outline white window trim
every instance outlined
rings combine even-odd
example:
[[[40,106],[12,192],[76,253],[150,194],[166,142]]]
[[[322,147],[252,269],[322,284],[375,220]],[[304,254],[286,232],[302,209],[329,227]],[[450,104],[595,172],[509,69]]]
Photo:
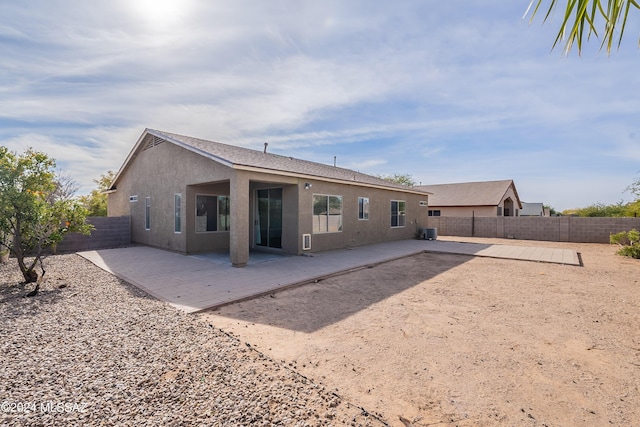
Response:
[[[219,211],[219,197],[225,197],[230,199],[230,195],[220,194],[196,193],[195,198],[195,213],[194,211],[195,221],[194,230],[196,234],[201,234],[224,233],[229,233],[231,230],[226,230],[204,231],[197,231],[197,222],[198,218],[197,211],[197,196],[209,196],[217,198],[216,209],[216,221],[218,221]]]
[[[182,226],[182,194],[180,193],[175,193],[174,196],[174,234],[181,234]],[[178,225],[180,230],[176,230],[176,213],[180,213],[178,217],[179,221]],[[178,198],[179,205],[177,204],[176,203],[176,198]]]
[[[394,201],[398,203],[398,219],[400,218],[401,217],[400,212],[404,212],[404,224],[402,225],[392,225],[389,227],[394,228],[402,228],[406,227],[406,201],[404,200],[391,200],[390,203],[390,209],[392,206]],[[400,207],[399,205],[400,203],[404,203],[405,207],[405,211],[400,211]],[[398,224],[400,221],[398,220]]]
[[[313,231],[313,224],[312,227],[312,234],[323,234],[342,233],[344,228],[344,199],[342,195],[332,194],[328,194],[314,193],[312,196],[312,219],[315,214],[314,213],[313,199],[314,200],[316,196],[322,196],[327,198],[327,209],[329,209],[329,197],[335,197],[340,199],[340,215],[341,219],[340,226],[340,230],[334,231]],[[329,217],[328,213],[326,217]],[[328,229],[328,223],[327,226]]]
[[[358,220],[361,221],[368,221],[370,217],[370,202],[369,197],[358,197]],[[365,212],[363,207],[363,216],[361,219],[360,214],[360,200],[366,200],[367,209],[366,216],[365,218],[364,216]]]
[[[146,232],[151,230],[150,224],[151,220],[151,199],[148,195],[146,198],[145,196],[145,228]]]

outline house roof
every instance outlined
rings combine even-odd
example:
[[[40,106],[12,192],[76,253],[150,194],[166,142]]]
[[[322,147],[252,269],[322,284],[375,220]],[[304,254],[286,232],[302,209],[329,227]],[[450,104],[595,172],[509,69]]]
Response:
[[[517,192],[513,180],[501,180],[497,181],[489,181],[458,183],[427,185],[417,186],[433,194],[429,198],[429,206],[498,206],[511,186],[516,196],[518,206],[521,208],[521,203]]]
[[[536,202],[532,203],[522,202],[522,208],[520,212],[520,216],[540,216],[544,215],[544,208],[543,203]]]
[[[116,176],[112,184],[113,189],[119,178],[135,155],[144,148],[143,144],[148,140],[147,136],[151,135],[179,146],[231,168],[239,170],[246,170],[307,178],[376,187],[380,187],[418,194],[430,194],[426,190],[416,187],[409,187],[389,182],[383,179],[352,170],[261,151],[157,130],[146,129],[139,139]]]

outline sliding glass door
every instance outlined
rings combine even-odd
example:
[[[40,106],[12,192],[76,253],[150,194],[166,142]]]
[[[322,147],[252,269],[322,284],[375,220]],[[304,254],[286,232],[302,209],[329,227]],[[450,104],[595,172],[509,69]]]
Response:
[[[255,225],[255,233],[256,245],[264,247],[277,248],[282,248],[282,188],[275,188],[273,189],[261,189],[256,192],[257,209]]]

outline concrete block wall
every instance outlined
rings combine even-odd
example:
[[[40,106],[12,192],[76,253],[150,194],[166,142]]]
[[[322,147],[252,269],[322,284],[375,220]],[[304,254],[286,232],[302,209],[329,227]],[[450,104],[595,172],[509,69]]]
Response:
[[[499,218],[493,217],[476,217],[472,218],[474,233],[474,237],[495,237],[497,231]]]
[[[505,222],[504,233],[504,237],[527,240],[560,241],[560,229],[559,224],[560,217],[507,217],[501,219]]]
[[[428,228],[438,228],[439,235],[468,237],[472,236],[472,229],[474,237],[503,238],[510,238],[526,240],[554,241],[584,243],[609,243],[609,236],[620,231],[628,231],[634,228],[640,230],[640,218],[589,218],[564,216],[564,217],[482,217],[471,218],[451,217],[429,217]]]
[[[588,242],[599,243],[604,242],[609,243],[609,235],[623,231],[627,231],[634,228],[640,231],[640,218],[593,218],[571,217],[569,225],[569,241],[582,242]]]
[[[457,217],[428,217],[427,226],[429,228],[437,228],[438,234],[441,235],[452,235],[468,237],[472,236],[472,225],[471,218]]]
[[[131,243],[131,228],[129,216],[122,216],[118,217],[88,217],[86,221],[96,227],[89,236],[76,233],[67,234],[62,241],[56,246],[56,253],[71,252],[129,246]]]

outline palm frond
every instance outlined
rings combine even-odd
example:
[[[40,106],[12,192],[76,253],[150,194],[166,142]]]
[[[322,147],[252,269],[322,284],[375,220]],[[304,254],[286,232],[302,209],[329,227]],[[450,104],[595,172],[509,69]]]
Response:
[[[636,0],[607,0],[606,5],[604,0],[567,0],[560,28],[552,46],[553,50],[559,43],[564,42],[563,54],[569,54],[575,42],[580,55],[585,41],[589,40],[592,34],[599,39],[598,29],[600,19],[604,19],[604,28],[602,34],[601,49],[605,47],[608,55],[610,55],[613,43],[616,38],[616,29],[619,28],[619,33],[617,43],[619,49],[622,41],[630,10],[634,8],[640,11],[640,3]],[[545,1],[541,0],[532,0],[524,13],[525,18],[532,9],[530,21],[531,23]],[[543,22],[547,22],[558,5],[559,0],[550,0]],[[640,37],[637,43],[640,49]]]

